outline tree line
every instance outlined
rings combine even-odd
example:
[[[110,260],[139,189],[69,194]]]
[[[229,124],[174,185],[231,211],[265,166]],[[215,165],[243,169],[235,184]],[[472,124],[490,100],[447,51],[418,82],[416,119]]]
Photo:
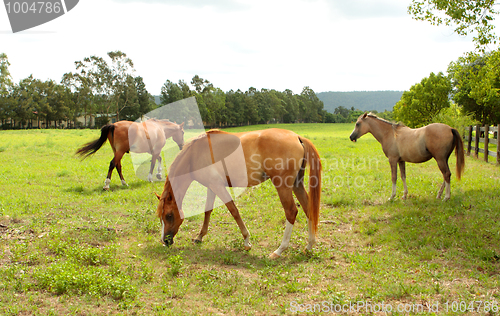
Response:
[[[324,122],[328,113],[323,108],[323,102],[318,99],[314,91],[305,86],[300,94],[295,94],[290,90],[280,91],[269,89],[258,90],[252,87],[245,91],[238,90],[225,92],[215,86],[207,80],[195,75],[189,85],[181,79],[177,84],[167,79],[161,90],[161,104],[157,105],[152,95],[147,91],[142,77],[133,75],[135,70],[132,60],[124,53],[120,51],[108,52],[106,59],[98,56],[91,56],[75,62],[75,70],[65,74],[59,84],[53,80],[42,81],[31,76],[22,80],[17,84],[13,83],[8,68],[10,64],[5,54],[0,54],[0,125],[4,128],[82,127],[101,126],[108,123],[112,119],[133,121],[158,107],[190,97],[195,96],[204,125],[208,127],[239,126],[243,125],[269,123]]]

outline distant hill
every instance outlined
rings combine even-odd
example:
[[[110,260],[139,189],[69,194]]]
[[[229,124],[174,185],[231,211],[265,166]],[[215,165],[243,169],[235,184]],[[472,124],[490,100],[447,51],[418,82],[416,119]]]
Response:
[[[155,100],[155,103],[158,105],[162,104],[161,103],[160,97],[159,95],[155,95],[153,96]]]
[[[391,111],[393,107],[400,99],[404,91],[364,91],[342,92],[324,92],[316,93],[317,97],[324,103],[324,109],[333,114],[336,107],[342,106],[348,109],[354,108],[364,111],[370,111],[375,110],[379,112],[382,112],[386,110]]]

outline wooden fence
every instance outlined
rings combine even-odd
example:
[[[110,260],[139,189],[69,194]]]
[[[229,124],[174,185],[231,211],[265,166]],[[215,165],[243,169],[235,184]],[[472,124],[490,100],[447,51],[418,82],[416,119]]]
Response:
[[[474,149],[474,156],[479,159],[479,153],[484,153],[484,161],[488,162],[488,156],[496,157],[496,162],[500,165],[500,137],[498,137],[498,133],[500,130],[500,123],[496,126],[469,126],[468,130],[464,136],[464,149],[469,156]],[[495,144],[496,150],[490,150],[491,144]],[[484,148],[480,148],[479,146],[480,142],[484,144]]]

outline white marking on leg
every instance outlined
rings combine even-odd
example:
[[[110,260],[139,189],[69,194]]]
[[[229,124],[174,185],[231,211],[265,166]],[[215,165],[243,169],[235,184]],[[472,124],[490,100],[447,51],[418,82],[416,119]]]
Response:
[[[104,187],[103,188],[103,189],[108,190],[110,188],[110,184],[111,180],[108,178],[106,178]]]
[[[446,201],[447,200],[451,197],[451,186],[449,182],[445,182],[446,191],[444,200]]]
[[[244,240],[244,246],[245,250],[250,250],[252,246],[249,240],[250,240],[250,236],[249,232],[247,236]]]
[[[161,241],[164,242],[165,238],[164,228],[165,226],[164,222],[161,218],[160,220],[162,225],[160,233],[161,233]]]
[[[149,182],[153,182],[152,179],[152,173],[149,173],[147,177],[147,181]]]
[[[392,186],[392,194],[389,199],[390,200],[394,199],[394,198],[396,195],[396,183],[393,183]]]
[[[121,180],[122,185],[124,186],[128,186],[128,185],[125,180]]]
[[[313,232],[312,222],[308,220],[308,234],[309,232],[308,244],[306,248],[308,251],[312,249],[316,242],[315,234]]]
[[[404,191],[402,199],[406,199],[407,197],[408,191],[407,186],[406,179],[403,179]]]
[[[286,223],[286,227],[284,233],[283,239],[281,244],[279,248],[273,253],[277,255],[277,256],[281,256],[281,254],[284,250],[288,248],[292,232],[293,226],[293,224],[289,223],[287,219]]]

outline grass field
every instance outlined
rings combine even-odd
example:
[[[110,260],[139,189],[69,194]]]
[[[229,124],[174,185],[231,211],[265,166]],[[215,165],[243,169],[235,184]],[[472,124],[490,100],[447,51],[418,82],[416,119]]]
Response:
[[[92,158],[82,161],[73,155],[76,148],[100,135],[97,130],[42,130],[0,131],[0,315],[247,315],[320,314],[351,306],[362,315],[381,308],[395,315],[420,314],[431,311],[437,314],[500,314],[500,171],[498,166],[467,157],[465,173],[460,183],[452,176],[452,197],[447,203],[435,199],[442,177],[434,160],[418,165],[407,164],[409,199],[402,201],[402,182],[398,179],[398,200],[386,201],[391,192],[389,164],[376,140],[370,135],[365,135],[355,144],[348,140],[353,124],[296,124],[256,126],[234,129],[230,131],[279,127],[293,130],[313,141],[323,158],[323,188],[318,243],[310,254],[302,252],[308,242],[305,216],[301,210],[292,235],[290,247],[279,260],[271,261],[266,257],[280,245],[286,218],[271,182],[247,190],[236,202],[251,234],[252,250],[245,252],[239,229],[226,208],[219,208],[214,211],[209,232],[201,245],[191,243],[201,227],[202,215],[187,218],[178,233],[173,247],[167,248],[160,243],[159,221],[155,214],[157,199],[153,192],[162,192],[163,182],[147,183],[135,177],[129,154],[123,159],[124,175],[130,187],[122,187],[116,173],[113,177],[110,192],[102,190],[112,152],[108,143]],[[455,172],[455,154],[450,157],[450,168]]]

